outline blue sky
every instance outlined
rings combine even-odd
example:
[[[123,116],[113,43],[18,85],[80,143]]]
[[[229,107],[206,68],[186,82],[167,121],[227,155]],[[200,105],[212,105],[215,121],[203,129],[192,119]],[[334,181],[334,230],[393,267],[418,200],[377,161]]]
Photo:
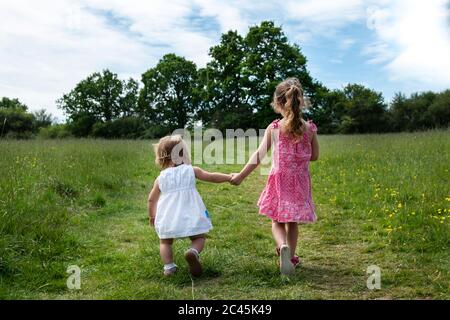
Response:
[[[308,59],[308,66],[312,76],[331,88],[341,88],[348,83],[361,83],[383,93],[388,102],[397,91],[408,93],[427,90],[439,91],[450,87],[450,6],[448,0],[319,0],[251,1],[187,0],[183,1],[103,0],[41,0],[37,1],[19,0],[0,1],[0,96],[17,97],[34,109],[45,108],[62,120],[63,113],[56,108],[55,100],[92,72],[108,68],[125,78],[132,77],[139,80],[142,73],[155,65],[165,53],[173,52],[194,61],[200,68],[209,61],[208,49],[219,42],[221,34],[231,29],[245,35],[249,26],[257,24],[264,20],[272,20],[282,27],[291,42],[299,44]]]

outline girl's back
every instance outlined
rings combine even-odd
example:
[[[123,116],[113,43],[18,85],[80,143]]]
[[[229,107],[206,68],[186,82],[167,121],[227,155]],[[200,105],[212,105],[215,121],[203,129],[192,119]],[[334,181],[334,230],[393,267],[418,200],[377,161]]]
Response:
[[[312,142],[313,136],[317,131],[316,125],[311,121],[304,124],[305,127],[303,137],[299,139],[295,139],[284,130],[282,121],[277,120],[272,123],[272,128],[275,132],[277,139],[274,145],[273,162],[275,170],[292,171],[299,173],[303,170],[308,170],[312,155]]]
[[[181,190],[194,189],[196,184],[195,175],[192,166],[186,165],[170,168],[162,171],[158,179],[161,192],[163,194]]]
[[[213,228],[206,208],[196,188],[196,179],[194,170],[191,165],[182,165],[175,167],[169,168],[161,172],[158,182],[161,193],[160,198],[158,202],[155,228],[161,239],[165,239],[182,238],[209,232]]]
[[[295,139],[284,132],[279,120],[273,122],[272,127],[278,137],[275,141],[273,155],[273,165],[267,183],[266,187],[261,195],[258,205],[260,208],[260,214],[268,216],[273,220],[283,223],[291,222],[304,223],[311,223],[317,220],[314,203],[312,198],[309,168],[312,154],[312,137],[317,128],[312,122],[307,123],[303,137],[299,139]]]

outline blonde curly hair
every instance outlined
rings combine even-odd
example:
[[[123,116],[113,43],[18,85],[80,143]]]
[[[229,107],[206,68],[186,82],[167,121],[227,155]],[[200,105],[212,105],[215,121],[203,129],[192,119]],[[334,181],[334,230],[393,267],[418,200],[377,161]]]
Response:
[[[191,162],[188,148],[186,143],[180,135],[176,135],[172,136],[167,136],[161,139],[160,139],[159,143],[153,145],[155,154],[155,162],[161,169],[165,169],[171,166],[176,165],[187,164],[191,164]]]

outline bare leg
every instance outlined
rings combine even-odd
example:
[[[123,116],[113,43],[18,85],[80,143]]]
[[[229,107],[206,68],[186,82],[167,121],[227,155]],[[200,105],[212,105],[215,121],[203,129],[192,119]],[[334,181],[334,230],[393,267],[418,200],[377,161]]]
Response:
[[[172,251],[173,239],[168,239],[166,240],[161,240],[160,243],[160,252],[161,258],[164,264],[167,265],[173,263],[173,255]]]
[[[299,232],[298,229],[298,223],[290,223],[288,224],[287,225],[287,243],[290,249],[291,249],[291,253],[292,257],[294,257],[296,252],[297,245]]]
[[[189,271],[194,277],[198,277],[202,275],[203,271],[203,269],[199,259],[199,254],[203,251],[205,243],[205,239],[204,235],[201,235],[193,237],[190,238],[192,243],[192,248],[187,251],[185,255],[185,258],[188,263],[189,267]]]
[[[190,237],[192,245],[191,243],[192,248],[197,250],[199,254],[203,251],[205,244],[206,240],[204,236],[205,235],[199,235],[201,236],[191,237],[191,239]]]
[[[286,244],[286,229],[285,224],[276,222],[274,221],[272,225],[272,229],[273,237],[276,243],[277,247],[278,248],[282,247],[281,246]]]

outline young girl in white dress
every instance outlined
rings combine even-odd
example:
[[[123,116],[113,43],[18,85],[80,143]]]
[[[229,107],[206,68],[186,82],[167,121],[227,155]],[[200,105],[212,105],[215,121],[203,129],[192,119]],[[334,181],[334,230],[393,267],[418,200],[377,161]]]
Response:
[[[188,263],[190,273],[196,277],[202,275],[202,266],[200,262],[200,254],[203,250],[205,245],[205,236],[212,228],[210,217],[201,197],[196,188],[196,179],[207,182],[220,183],[231,182],[232,175],[217,173],[210,173],[199,168],[191,166],[188,150],[186,145],[181,136],[170,136],[162,139],[155,145],[156,163],[163,170],[156,180],[149,196],[148,205],[150,224],[154,226],[160,239],[160,253],[164,266],[164,276],[172,276],[177,270],[177,266],[174,262],[172,247],[175,238],[190,238],[192,244],[190,249],[186,252],[185,257]]]

